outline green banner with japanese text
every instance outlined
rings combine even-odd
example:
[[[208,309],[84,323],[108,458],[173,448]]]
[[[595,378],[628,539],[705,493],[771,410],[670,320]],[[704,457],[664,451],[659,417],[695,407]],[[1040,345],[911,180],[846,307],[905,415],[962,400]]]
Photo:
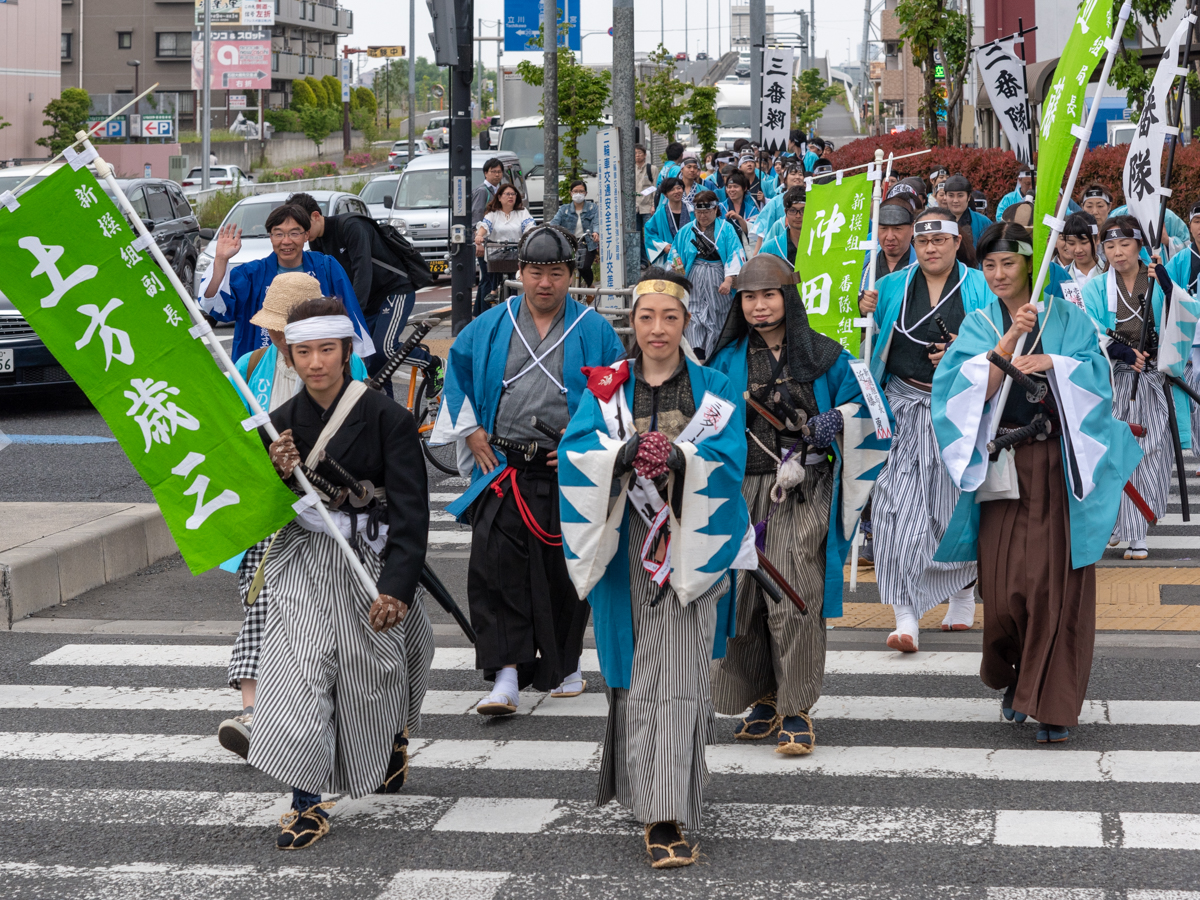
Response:
[[[810,327],[840,342],[853,356],[859,354],[860,332],[853,321],[861,316],[856,306],[864,263],[863,243],[869,236],[872,184],[865,173],[822,184],[815,184],[807,191],[802,230],[797,248],[795,267],[801,278],[798,288],[807,309]]]
[[[230,558],[292,520],[295,496],[276,475],[256,429],[242,427],[247,415],[236,391],[212,357],[205,343],[190,336],[191,320],[183,303],[115,204],[88,169],[65,166],[23,194],[16,210],[0,208],[0,292],[15,306],[101,414],[140,476],[147,481],[188,567],[197,575]]]
[[[1034,269],[1039,268],[1050,236],[1050,227],[1044,224],[1045,215],[1056,215],[1064,176],[1078,139],[1071,132],[1072,126],[1082,125],[1086,117],[1085,94],[1091,74],[1106,52],[1104,45],[1111,36],[1113,25],[1113,0],[1085,0],[1079,5],[1071,31],[1057,66],[1043,106],[1039,133],[1034,218]]]

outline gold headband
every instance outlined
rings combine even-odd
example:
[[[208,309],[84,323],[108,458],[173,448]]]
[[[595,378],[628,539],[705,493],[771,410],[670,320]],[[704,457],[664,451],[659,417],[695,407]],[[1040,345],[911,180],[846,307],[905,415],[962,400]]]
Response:
[[[653,279],[639,282],[634,289],[633,296],[635,300],[646,294],[664,294],[675,298],[685,303],[686,291],[682,286],[674,282],[661,279]]]

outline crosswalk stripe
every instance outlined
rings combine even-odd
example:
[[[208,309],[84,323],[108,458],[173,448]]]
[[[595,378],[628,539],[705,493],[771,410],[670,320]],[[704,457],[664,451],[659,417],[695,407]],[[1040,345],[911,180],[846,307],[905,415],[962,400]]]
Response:
[[[449,503],[461,498],[462,493],[431,492],[429,498],[431,502]]]
[[[1111,812],[1115,827],[1105,837],[1104,814],[1092,811],[953,809],[713,802],[706,807],[704,824],[695,832],[698,839],[747,839],[785,842],[812,841],[911,843],[962,846],[1066,847],[1200,850],[1200,815]],[[325,795],[337,801],[330,814],[337,823],[378,830],[501,834],[588,835],[627,835],[637,828],[627,811],[613,803],[599,808],[591,801],[548,798],[496,798],[405,795],[347,798]],[[273,827],[290,805],[290,794],[282,792],[231,792],[151,790],[15,788],[6,793],[6,814],[11,821],[169,826]]]
[[[428,544],[430,546],[445,545],[449,544],[458,545],[470,545],[473,536],[470,530],[459,531],[437,530],[431,529],[429,533]],[[447,521],[453,521],[452,517],[448,516]]]
[[[457,520],[455,516],[443,510],[430,510],[430,523],[456,523]],[[430,531],[430,540],[434,541],[438,539],[433,536],[435,532],[432,528]]]
[[[31,665],[108,666],[175,666],[226,667],[231,649],[227,645],[149,644],[67,644],[33,661]],[[978,677],[981,654],[974,652],[937,652],[903,654],[886,651],[828,651],[825,670],[827,674],[864,675],[943,675]],[[473,648],[443,648],[436,649],[433,665],[434,669],[475,670],[475,652]],[[599,672],[599,665],[596,650],[584,649],[582,659],[583,671]]]
[[[1200,784],[1200,753],[1188,751],[1146,751],[1004,750],[952,747],[820,746],[802,762],[776,754],[770,746],[721,745],[706,750],[709,771],[730,775],[811,775],[842,777],[911,778],[957,778],[1032,782]],[[96,762],[241,763],[240,758],[220,748],[214,736],[145,734],[9,732],[0,746],[0,760],[79,760]],[[594,772],[599,768],[600,744],[589,741],[499,741],[439,739],[414,739],[410,744],[411,764],[417,768],[460,769],[483,771]]]
[[[237,696],[229,689],[188,689],[151,687],[38,685],[0,685],[0,709],[76,710],[81,709],[196,711],[227,712],[234,708]],[[996,699],[825,695],[811,709],[815,718],[830,720],[955,722],[960,723],[997,723],[1002,721]],[[1079,721],[1087,725],[1200,726],[1200,701],[1162,701],[1086,700]],[[573,698],[553,698],[546,693],[522,692],[518,714],[539,717],[603,718],[608,715],[608,701],[605,693],[592,692]],[[485,692],[481,689],[472,691],[431,690],[426,693],[421,714],[437,716],[470,714]]]

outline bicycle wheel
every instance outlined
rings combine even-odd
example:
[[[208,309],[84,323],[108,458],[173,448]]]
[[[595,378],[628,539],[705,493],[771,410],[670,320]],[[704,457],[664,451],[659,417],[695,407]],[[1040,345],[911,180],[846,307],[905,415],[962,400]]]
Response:
[[[431,381],[428,376],[423,376],[417,390],[414,400],[414,416],[417,421],[422,450],[426,458],[435,468],[449,475],[458,475],[457,460],[457,442],[439,446],[430,446],[429,441],[441,402],[440,392],[429,397]]]

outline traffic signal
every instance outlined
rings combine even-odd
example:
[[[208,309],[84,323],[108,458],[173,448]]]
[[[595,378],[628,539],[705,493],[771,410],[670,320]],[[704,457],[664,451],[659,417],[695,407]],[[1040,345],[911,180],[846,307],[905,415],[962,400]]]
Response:
[[[440,66],[457,66],[459,62],[456,14],[456,0],[425,0],[431,16],[434,30],[429,35],[434,51],[436,64]]]

